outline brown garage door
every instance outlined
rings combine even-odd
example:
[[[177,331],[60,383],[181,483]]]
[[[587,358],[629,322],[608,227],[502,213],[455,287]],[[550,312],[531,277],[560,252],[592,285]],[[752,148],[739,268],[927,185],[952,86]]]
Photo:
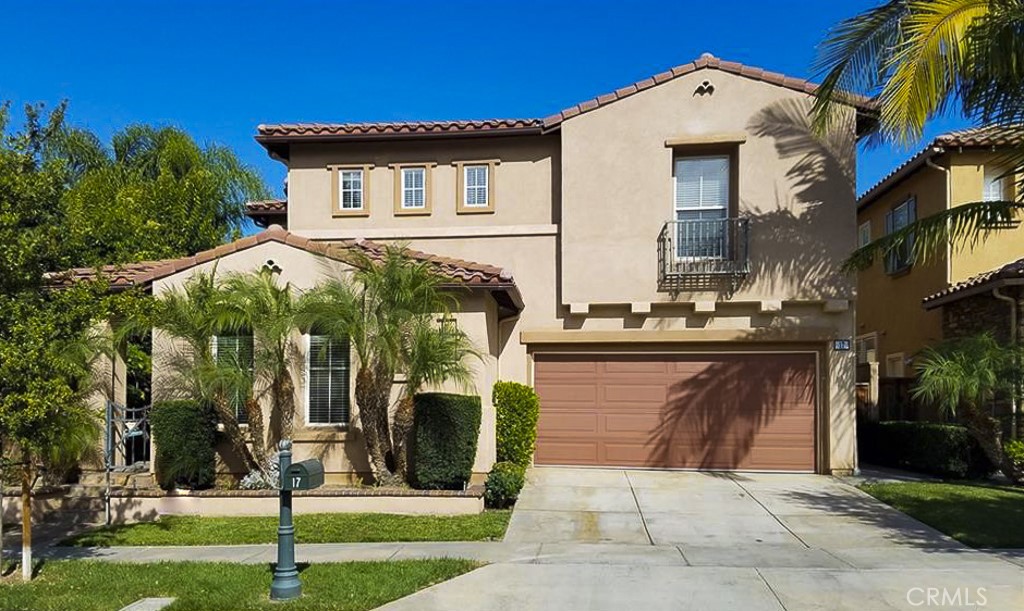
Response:
[[[742,354],[706,354],[640,355],[535,355],[535,386],[542,402],[536,454],[536,464],[630,466],[716,469],[813,470],[815,449],[815,358],[813,354],[776,353]]]

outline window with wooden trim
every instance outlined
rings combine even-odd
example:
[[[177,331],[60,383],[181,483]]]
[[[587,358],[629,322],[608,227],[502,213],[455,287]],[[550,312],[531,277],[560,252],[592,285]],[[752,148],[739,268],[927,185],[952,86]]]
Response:
[[[910,197],[886,213],[885,220],[886,234],[889,235],[898,232],[916,221],[916,201],[914,197]],[[900,246],[890,251],[885,258],[885,271],[890,274],[900,273],[907,270],[912,266],[913,260],[914,236],[910,235]]]
[[[489,213],[494,211],[495,199],[495,188],[494,179],[495,169],[499,162],[495,160],[457,161],[453,163],[455,167],[457,180],[456,193],[456,209],[458,214]]]
[[[336,341],[325,335],[310,334],[306,336],[306,424],[311,425],[344,425],[348,423],[350,415],[350,353],[348,341]]]
[[[248,420],[248,413],[246,409],[246,404],[252,393],[251,383],[254,370],[254,345],[252,333],[240,333],[233,335],[218,335],[213,338],[211,344],[212,353],[216,363],[220,366],[226,366],[245,373],[248,377],[248,387],[235,389],[227,399],[239,424],[246,424]]]
[[[335,165],[327,167],[332,171],[331,195],[333,216],[367,216],[369,212],[369,183],[372,165]]]
[[[401,168],[401,208],[405,210],[422,210],[426,208],[426,168],[422,167],[409,167],[405,168]]]

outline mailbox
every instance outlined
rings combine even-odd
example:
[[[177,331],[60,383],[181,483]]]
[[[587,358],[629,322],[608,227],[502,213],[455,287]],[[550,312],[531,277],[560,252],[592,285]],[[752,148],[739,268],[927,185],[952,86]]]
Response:
[[[282,489],[287,490],[306,490],[321,487],[324,482],[324,471],[322,461],[315,459],[310,459],[291,464],[282,475]]]

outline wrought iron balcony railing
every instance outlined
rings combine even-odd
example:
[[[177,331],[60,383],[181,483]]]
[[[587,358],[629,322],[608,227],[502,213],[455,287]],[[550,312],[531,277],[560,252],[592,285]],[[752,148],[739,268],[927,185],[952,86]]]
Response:
[[[749,221],[743,217],[723,219],[670,221],[665,223],[658,237],[659,285],[665,289],[671,289],[696,277],[741,277],[749,274]]]

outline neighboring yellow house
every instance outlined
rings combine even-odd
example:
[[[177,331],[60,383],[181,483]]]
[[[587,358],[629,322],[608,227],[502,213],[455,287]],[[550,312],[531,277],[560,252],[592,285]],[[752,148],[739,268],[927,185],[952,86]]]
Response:
[[[948,247],[924,262],[912,262],[901,253],[879,260],[858,275],[857,336],[858,382],[869,382],[871,365],[876,364],[878,378],[912,378],[915,355],[923,348],[951,334],[949,319],[944,332],[943,310],[935,303],[923,308],[925,299],[1024,257],[1024,227],[994,225],[989,233],[973,248],[954,250]],[[959,205],[986,200],[1013,199],[1015,192],[1014,180],[1002,177],[1006,170],[1002,165],[1007,146],[1019,145],[1020,132],[1009,132],[1003,128],[988,127],[963,130],[942,135],[864,194],[858,201],[858,244],[863,245],[911,222]]]
[[[313,286],[336,266],[331,253],[352,249],[376,250],[378,242],[405,241],[463,290],[458,321],[485,354],[476,367],[476,387],[485,407],[475,472],[484,474],[494,461],[494,413],[489,390],[496,379],[534,384],[542,400],[536,458],[537,464],[768,470],[850,474],[856,467],[853,336],[856,286],[840,266],[855,246],[855,142],[874,112],[867,100],[856,99],[827,141],[813,137],[807,118],[817,86],[807,81],[706,56],[544,118],[400,123],[260,125],[256,140],[288,168],[287,200],[252,203],[249,214],[268,230],[193,258],[153,264],[121,279],[159,294],[201,270],[242,271],[269,265],[300,290]],[[294,427],[297,460],[315,454],[324,459],[329,481],[346,481],[367,471],[356,406],[348,394],[338,394],[324,410],[299,409]],[[167,384],[159,369],[165,345],[154,337],[154,396]],[[339,380],[352,373],[348,354],[337,359]],[[310,403],[304,381],[296,391],[301,406]],[[223,338],[228,350],[246,338]]]

